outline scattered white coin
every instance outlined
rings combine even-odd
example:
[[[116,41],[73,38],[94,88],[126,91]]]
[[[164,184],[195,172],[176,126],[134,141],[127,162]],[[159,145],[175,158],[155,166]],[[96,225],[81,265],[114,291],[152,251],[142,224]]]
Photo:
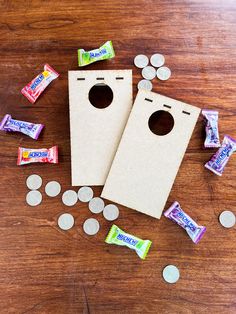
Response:
[[[168,67],[164,66],[159,68],[158,68],[156,72],[157,78],[164,81],[169,79],[171,76],[171,71]]]
[[[153,86],[152,85],[151,81],[144,79],[142,80],[140,80],[137,86],[139,88],[137,89],[142,89],[146,90],[151,91]]]
[[[35,190],[31,190],[33,191],[28,192],[26,196],[26,200],[27,204],[31,206],[35,206],[39,205],[42,201],[42,195],[39,191]]]
[[[119,210],[117,206],[112,204],[108,204],[110,205],[106,205],[103,211],[104,218],[109,221],[112,221],[118,218],[119,214]]]
[[[166,266],[163,270],[163,277],[166,282],[171,283],[175,283],[179,280],[180,274],[179,270],[176,266],[172,265],[170,265]]]
[[[58,225],[60,228],[60,229],[64,230],[68,230],[72,228],[74,224],[74,218],[71,214],[67,213],[63,213],[65,214],[60,215],[58,219]]]
[[[235,225],[236,221],[236,218],[233,212],[226,210],[228,211],[224,211],[220,214],[219,219],[220,222],[223,227],[227,228],[231,228]]]
[[[26,183],[27,187],[32,190],[36,190],[40,188],[42,184],[42,179],[39,175],[35,174],[31,175],[27,178]]]
[[[155,53],[157,54],[153,54],[150,59],[150,63],[155,67],[160,67],[164,65],[165,61],[165,57],[161,54]]]
[[[102,212],[104,208],[104,202],[101,198],[97,197],[93,198],[92,198],[89,203],[89,208],[91,212],[97,214]]]
[[[139,55],[138,55],[134,58],[134,62],[135,66],[139,68],[143,68],[147,66],[149,61],[148,57],[145,55],[141,54]]]
[[[78,199],[77,193],[73,190],[68,190],[64,192],[62,196],[62,202],[67,206],[72,206],[76,204]]]
[[[45,187],[45,192],[48,196],[53,197],[57,196],[61,191],[61,185],[56,181],[51,181],[47,183]]]
[[[90,187],[84,186],[85,187],[81,187],[78,192],[78,199],[82,202],[89,202],[93,197],[93,191]]]
[[[142,75],[144,79],[151,80],[154,78],[155,78],[156,74],[156,69],[154,67],[150,66],[146,66],[146,67],[142,69]]]
[[[83,228],[84,232],[88,235],[94,235],[98,232],[100,227],[99,223],[96,219],[92,218],[90,218],[86,220],[85,221],[83,225]]]

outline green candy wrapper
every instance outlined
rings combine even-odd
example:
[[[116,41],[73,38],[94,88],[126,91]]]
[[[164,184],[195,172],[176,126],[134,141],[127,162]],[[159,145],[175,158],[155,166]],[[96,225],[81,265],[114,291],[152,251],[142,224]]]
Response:
[[[143,240],[137,237],[124,232],[118,226],[114,225],[113,224],[105,240],[106,243],[110,244],[114,244],[122,246],[126,246],[136,251],[136,252],[141,259],[145,259],[150,247],[152,243],[150,240]]]
[[[83,49],[78,49],[78,64],[81,68],[81,66],[85,66],[94,62],[107,59],[113,58],[115,55],[114,49],[113,48],[112,41],[107,41],[106,43],[99,48],[87,52]]]

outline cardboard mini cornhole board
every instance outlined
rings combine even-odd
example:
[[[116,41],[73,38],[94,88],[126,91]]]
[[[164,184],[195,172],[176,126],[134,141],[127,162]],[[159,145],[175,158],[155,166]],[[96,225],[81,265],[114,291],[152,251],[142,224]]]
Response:
[[[68,77],[69,83],[70,130],[71,144],[71,164],[72,186],[93,185],[104,185],[109,170],[130,112],[132,105],[132,70],[118,70],[90,71],[69,71]],[[111,103],[104,108],[102,101],[107,102],[106,94],[108,88],[108,95],[111,99]],[[93,93],[99,91],[97,95]]]
[[[176,176],[197,120],[200,112],[199,108],[187,104],[149,91],[140,90],[137,95],[135,102],[111,167],[101,197],[123,205],[156,218],[160,218]],[[150,129],[152,120],[161,114],[167,114],[172,120],[172,129],[165,135],[157,135]]]

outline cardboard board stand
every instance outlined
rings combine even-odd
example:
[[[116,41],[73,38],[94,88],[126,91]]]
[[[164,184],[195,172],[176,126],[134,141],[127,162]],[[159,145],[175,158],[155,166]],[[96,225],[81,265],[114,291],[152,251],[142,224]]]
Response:
[[[109,170],[130,112],[132,104],[132,70],[117,70],[87,71],[69,71],[68,77],[69,83],[70,130],[71,144],[71,164],[72,186],[93,185],[104,185]],[[109,97],[111,103],[106,103]]]
[[[176,176],[197,120],[200,112],[199,108],[187,104],[149,91],[140,90],[137,95],[136,99],[110,170],[101,196],[104,198],[123,205],[156,218],[160,218]],[[159,131],[161,135],[156,135],[152,129],[152,124],[157,117],[156,126],[160,126],[162,122],[158,120],[163,114],[169,116],[170,128],[165,136],[164,132],[161,128]]]

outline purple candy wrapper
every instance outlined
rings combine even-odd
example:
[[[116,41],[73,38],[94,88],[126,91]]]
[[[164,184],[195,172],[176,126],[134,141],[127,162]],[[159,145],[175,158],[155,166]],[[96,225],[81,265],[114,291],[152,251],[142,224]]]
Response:
[[[200,226],[189,216],[181,209],[180,205],[176,200],[171,206],[169,209],[164,212],[165,217],[169,218],[170,219],[179,225],[186,230],[192,241],[196,244],[197,244],[202,237],[206,230],[206,227],[202,226]]]
[[[231,137],[227,135],[226,134],[223,140],[222,145],[218,150],[212,157],[205,165],[205,167],[213,172],[218,175],[221,176],[228,161],[230,157],[236,150],[236,140]]]
[[[204,143],[204,147],[209,148],[219,147],[221,146],[219,138],[218,123],[218,111],[217,111],[205,109],[203,111],[202,109],[202,114],[204,117],[205,124],[206,138]]]
[[[27,135],[36,140],[38,139],[38,137],[44,126],[43,124],[36,124],[28,122],[12,119],[11,115],[7,114],[6,114],[1,122],[0,126],[0,130],[2,130],[8,132],[20,132]]]

